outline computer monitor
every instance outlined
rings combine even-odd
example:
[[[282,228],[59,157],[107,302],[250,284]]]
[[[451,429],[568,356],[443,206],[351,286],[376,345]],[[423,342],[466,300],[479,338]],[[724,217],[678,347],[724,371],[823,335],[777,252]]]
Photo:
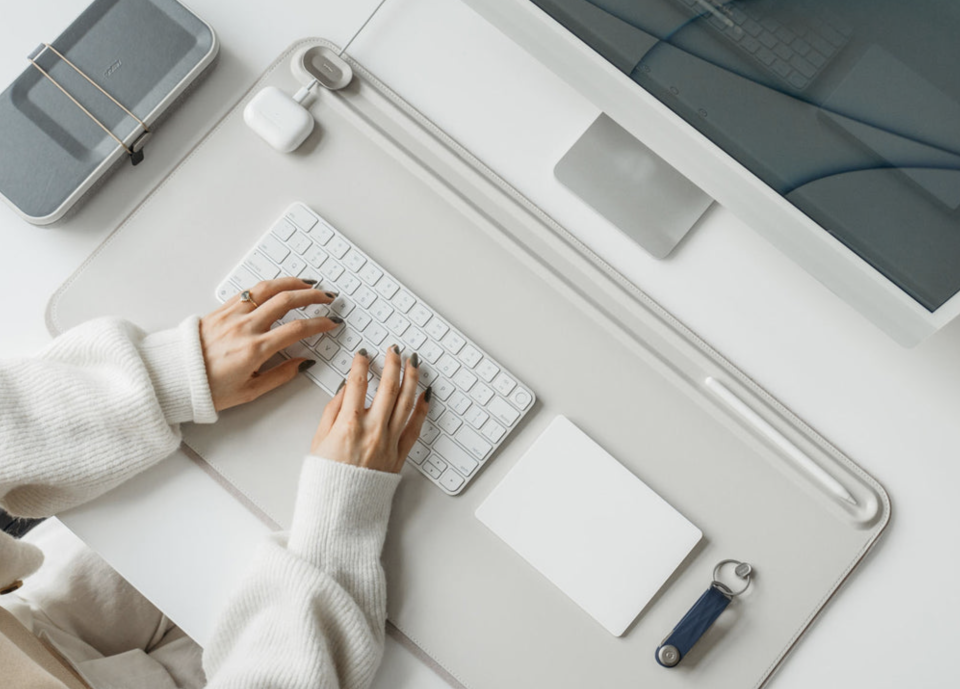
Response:
[[[469,5],[599,107],[605,115],[720,204],[724,205],[897,341],[912,347],[960,314],[960,102],[960,4],[935,0],[584,0],[464,0]],[[596,154],[585,164],[597,166]]]

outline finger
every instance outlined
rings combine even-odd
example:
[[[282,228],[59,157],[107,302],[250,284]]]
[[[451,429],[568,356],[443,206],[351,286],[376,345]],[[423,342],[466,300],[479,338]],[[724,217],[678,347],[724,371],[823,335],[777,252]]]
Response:
[[[369,360],[365,349],[361,349],[355,355],[348,375],[343,398],[343,413],[356,415],[364,412],[367,387],[367,379],[369,364]]]
[[[419,356],[415,351],[408,360],[404,372],[401,388],[389,424],[389,430],[391,438],[398,438],[404,428],[417,400],[417,387],[419,380]]]
[[[250,322],[264,331],[268,329],[272,323],[282,318],[291,310],[317,304],[330,304],[337,295],[333,292],[326,292],[310,288],[302,289],[288,290],[280,292],[264,302],[257,302],[261,305],[250,314]]]
[[[346,381],[343,382],[332,399],[326,406],[320,420],[315,438],[319,440],[326,436],[330,431],[336,420],[342,407],[344,396],[344,385]]]
[[[432,394],[432,387],[428,387],[420,396],[415,406],[412,414],[401,434],[398,444],[398,456],[401,462],[407,457],[414,444],[419,437],[422,430],[423,424],[427,417],[429,410],[429,404]]]
[[[269,299],[282,291],[303,289],[315,285],[315,281],[302,279],[293,277],[284,277],[271,280],[261,281],[248,290],[256,303],[262,305]],[[225,306],[230,306],[239,302],[241,293],[238,293],[225,302]]]
[[[263,334],[260,338],[261,353],[268,358],[275,353],[292,345],[299,341],[321,333],[332,331],[342,324],[343,320],[336,316],[304,319],[298,319],[279,326]]]
[[[262,371],[252,377],[249,386],[252,393],[252,400],[293,380],[297,375],[301,366],[308,360],[301,358],[288,360],[266,371]]]
[[[385,359],[380,383],[370,409],[371,417],[378,423],[385,427],[389,424],[400,389],[400,360],[399,349],[398,345],[392,345],[384,355]]]

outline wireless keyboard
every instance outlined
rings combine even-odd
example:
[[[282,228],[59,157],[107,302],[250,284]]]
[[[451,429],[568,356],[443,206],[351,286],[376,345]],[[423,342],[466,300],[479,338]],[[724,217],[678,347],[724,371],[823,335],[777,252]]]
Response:
[[[290,358],[305,357],[318,362],[304,374],[332,396],[350,369],[355,351],[365,347],[371,358],[367,403],[371,402],[379,383],[386,350],[396,343],[406,357],[416,351],[420,356],[420,387],[431,385],[433,390],[428,419],[407,460],[446,493],[454,496],[464,489],[535,404],[535,395],[505,368],[327,222],[303,204],[295,203],[280,217],[217,288],[216,297],[222,302],[264,280],[290,276],[317,280],[317,289],[339,293],[333,303],[291,311],[277,324],[300,318],[336,314],[346,321],[333,331],[304,340],[283,352]]]

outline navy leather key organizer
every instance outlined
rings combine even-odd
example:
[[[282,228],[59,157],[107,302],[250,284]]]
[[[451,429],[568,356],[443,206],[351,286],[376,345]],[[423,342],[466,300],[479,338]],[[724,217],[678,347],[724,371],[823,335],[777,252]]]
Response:
[[[749,564],[733,560],[724,560],[716,566],[711,584],[657,648],[655,655],[657,661],[661,666],[669,668],[676,666],[729,605],[733,598],[743,593],[749,587],[752,568]],[[742,588],[736,592],[719,580],[722,569],[728,565],[735,565],[735,575],[746,583]]]

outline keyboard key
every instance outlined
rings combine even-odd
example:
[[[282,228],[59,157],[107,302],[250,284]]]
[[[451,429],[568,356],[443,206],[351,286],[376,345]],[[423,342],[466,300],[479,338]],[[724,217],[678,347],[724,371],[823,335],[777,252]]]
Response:
[[[472,402],[464,395],[460,392],[456,390],[450,397],[448,401],[450,408],[454,410],[456,414],[461,415],[465,414],[468,408],[471,406]]]
[[[419,353],[428,363],[435,364],[443,354],[445,352],[440,345],[432,341],[426,341],[420,348]]]
[[[429,449],[420,442],[418,441],[414,443],[408,456],[408,458],[416,464],[421,464],[429,455]]]
[[[443,414],[446,410],[446,407],[438,402],[433,402],[430,406],[428,412],[428,418],[433,421],[437,421]]]
[[[227,281],[218,288],[217,296],[221,301],[225,301],[231,298],[235,294],[242,291],[238,286],[229,281]]]
[[[433,385],[433,395],[437,398],[444,401],[448,399],[452,393],[456,391],[456,387],[452,383],[452,382],[444,378],[439,378]]]
[[[337,282],[336,285],[339,292],[351,295],[360,287],[361,283],[356,277],[349,273],[345,273]]]
[[[479,430],[485,423],[489,419],[489,415],[485,412],[477,405],[473,405],[464,416],[465,419],[470,425]]]
[[[516,385],[515,381],[504,373],[499,374],[493,382],[494,389],[503,396],[509,395]]]
[[[355,309],[350,316],[349,323],[359,331],[364,331],[372,321],[371,317],[365,312],[359,309]]]
[[[357,273],[363,266],[367,262],[365,257],[355,249],[350,249],[343,259],[344,266],[353,273]]]
[[[261,252],[268,257],[275,263],[280,263],[290,254],[290,250],[275,236],[271,234],[264,237],[261,241],[258,247]]]
[[[287,246],[298,254],[303,255],[313,246],[313,243],[303,234],[299,232],[295,232],[293,236],[287,241]]]
[[[333,260],[328,260],[320,267],[320,271],[324,276],[324,277],[332,281],[336,280],[343,274],[344,270],[340,264]]]
[[[457,491],[464,483],[464,479],[451,469],[447,469],[441,476],[438,482],[441,487],[452,493]]]
[[[421,303],[416,303],[407,314],[411,321],[421,328],[429,321],[432,316],[431,311]]]
[[[447,465],[435,455],[432,455],[421,467],[422,471],[435,480],[439,479],[443,472],[447,469]]]
[[[394,311],[387,301],[383,300],[378,300],[370,311],[374,318],[383,324],[393,315]]]
[[[271,230],[273,234],[277,236],[280,240],[285,241],[296,231],[296,227],[291,222],[284,218],[280,218],[273,226]]]
[[[256,284],[259,280],[253,273],[243,266],[238,266],[231,276],[231,279],[240,289],[236,291],[242,291],[248,289]]]
[[[331,365],[338,371],[345,376],[347,375],[351,367],[354,356],[353,353],[341,347],[331,361]]]
[[[452,434],[462,425],[461,417],[457,414],[448,411],[442,415],[442,416],[438,422],[439,427],[446,432]]]
[[[482,405],[486,405],[495,394],[492,390],[485,385],[481,383],[473,387],[469,392],[470,396],[477,402]]]
[[[369,288],[361,286],[353,296],[361,307],[368,310],[372,304],[376,301],[377,297]]]
[[[470,368],[475,367],[481,360],[483,358],[481,353],[476,348],[471,345],[466,345],[458,354],[459,359]]]
[[[381,345],[388,334],[388,331],[377,323],[373,323],[363,330],[364,336],[371,340],[377,346]]]
[[[344,318],[348,316],[354,308],[354,303],[345,297],[340,296],[333,301],[330,306],[335,313]]]
[[[487,383],[491,382],[500,371],[499,367],[487,358],[484,358],[476,367],[475,371],[479,378]]]
[[[409,293],[403,290],[399,290],[391,299],[392,303],[398,311],[405,314],[412,308],[416,301]]]
[[[329,307],[324,304],[312,304],[303,309],[304,316],[308,318],[318,318],[327,316],[329,312]]]
[[[495,397],[486,407],[487,411],[496,419],[509,428],[519,418],[520,414],[515,408],[499,397]]]
[[[246,258],[245,265],[253,270],[260,278],[265,280],[277,278],[281,270],[256,250]]]
[[[409,345],[412,349],[416,350],[427,341],[427,337],[420,330],[414,327],[409,327],[404,333],[402,339],[405,343]]]
[[[339,352],[340,348],[336,342],[330,337],[324,337],[316,351],[322,358],[328,361],[332,360],[335,355]]]
[[[441,340],[450,328],[437,317],[433,317],[425,327],[426,333],[436,340]]]
[[[469,391],[477,381],[477,377],[464,368],[462,368],[453,376],[453,382],[464,391]]]
[[[462,426],[455,436],[455,439],[462,445],[478,460],[482,461],[490,453],[492,446],[477,433],[467,426]]]
[[[424,421],[421,431],[420,440],[428,445],[433,443],[436,438],[440,435],[440,430],[429,421]]]
[[[337,259],[342,259],[351,248],[348,242],[346,242],[342,237],[334,236],[326,246],[326,250]]]
[[[446,348],[449,351],[453,354],[459,353],[466,343],[464,339],[456,333],[451,331],[443,338],[442,343]]]
[[[434,445],[434,452],[439,455],[464,476],[470,476],[479,466],[478,462],[452,440],[445,436],[441,436]]]
[[[338,338],[340,344],[351,352],[355,352],[359,348],[363,338],[358,332],[351,328],[347,327],[343,331]]]
[[[306,267],[306,263],[302,257],[291,253],[281,264],[281,268],[286,274],[294,277],[298,277],[303,272]]]
[[[426,365],[421,363],[419,378],[419,385],[424,388],[434,383],[438,378],[438,374],[433,369]]]
[[[379,294],[387,299],[389,299],[393,297],[399,289],[399,285],[389,278],[385,277],[378,281],[375,287],[375,289]]]
[[[369,262],[367,262],[365,266],[359,271],[358,275],[367,285],[374,286],[384,274],[376,266]]]
[[[304,255],[305,260],[312,266],[319,269],[324,262],[329,257],[326,253],[316,245],[313,245]]]
[[[518,409],[523,410],[529,405],[532,400],[532,396],[526,391],[521,388],[517,388],[509,398],[509,401],[513,403]]]
[[[302,206],[298,205],[294,205],[287,211],[287,217],[301,229],[306,230],[310,230],[318,222],[316,217],[309,211]]]
[[[494,421],[490,420],[485,424],[481,430],[481,434],[493,443],[499,442],[506,432],[504,428]]]
[[[386,324],[387,328],[397,336],[401,336],[406,331],[410,324],[409,322],[398,313],[394,313],[391,317],[387,319]]]
[[[325,245],[333,238],[335,234],[333,230],[323,222],[320,222],[309,231],[309,234],[312,240],[319,243],[321,245]]]
[[[453,357],[448,354],[444,354],[438,362],[437,361],[436,367],[439,372],[448,377],[452,377],[461,367],[460,363]]]

